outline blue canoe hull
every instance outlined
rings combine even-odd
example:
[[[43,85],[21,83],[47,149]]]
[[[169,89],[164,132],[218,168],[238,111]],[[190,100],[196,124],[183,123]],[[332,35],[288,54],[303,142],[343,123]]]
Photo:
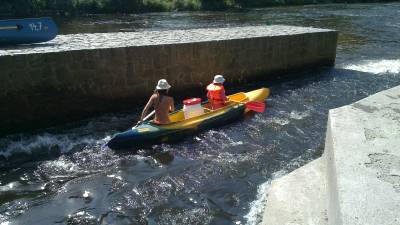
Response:
[[[25,44],[45,42],[51,40],[55,38],[58,32],[57,26],[51,18],[46,17],[44,18],[18,19],[10,20],[0,20],[0,45],[6,45]]]

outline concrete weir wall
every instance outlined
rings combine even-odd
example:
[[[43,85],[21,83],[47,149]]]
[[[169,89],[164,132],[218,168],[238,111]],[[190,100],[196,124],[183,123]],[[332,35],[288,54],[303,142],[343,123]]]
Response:
[[[329,225],[340,225],[344,224],[365,225],[371,224],[390,225],[400,224],[400,85],[369,97],[353,104],[329,111],[329,115],[327,137],[325,151],[326,152],[328,169],[327,180],[329,193],[328,198]]]
[[[400,86],[376,94],[349,105],[330,110],[325,143],[325,151],[322,157],[272,182],[263,219],[262,225],[289,225],[293,224],[302,225],[320,224],[339,225],[400,225]]]
[[[248,80],[270,78],[278,73],[307,67],[334,64],[337,40],[337,32],[332,30],[275,25],[277,26],[261,26],[184,30],[64,35],[59,35],[55,40],[45,43],[0,49],[0,119],[0,133],[15,131],[22,127],[39,126],[53,122],[70,120],[99,112],[114,111],[129,108],[136,102],[143,102],[152,92],[158,79],[165,78],[173,85],[173,92],[182,92],[196,88],[204,88],[215,74],[224,74],[228,82],[239,83]]]

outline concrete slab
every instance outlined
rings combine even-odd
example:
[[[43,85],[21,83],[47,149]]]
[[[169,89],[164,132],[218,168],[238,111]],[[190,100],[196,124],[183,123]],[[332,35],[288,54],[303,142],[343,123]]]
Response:
[[[360,225],[400,225],[400,177],[399,173],[400,167],[400,86],[394,88],[378,93],[348,106],[330,110],[325,151],[328,157],[328,176],[329,204],[328,208],[329,224],[339,225],[343,224]]]
[[[333,30],[308,27],[304,27],[280,25],[271,25],[269,26],[250,26],[222,28],[209,28],[178,30],[156,31],[128,32],[104,33],[89,33],[62,35],[58,35],[54,40],[42,43],[28,45],[8,46],[0,49],[0,56],[24,54],[22,55],[32,54],[83,50],[96,49],[123,48],[137,46],[167,45],[189,43],[218,41],[264,37],[282,37],[302,34],[317,33],[338,33]]]
[[[262,225],[323,225],[328,224],[326,208],[326,184],[325,180],[326,176],[326,160],[323,158],[319,158],[279,179],[273,181],[269,191],[267,202],[263,217]]]

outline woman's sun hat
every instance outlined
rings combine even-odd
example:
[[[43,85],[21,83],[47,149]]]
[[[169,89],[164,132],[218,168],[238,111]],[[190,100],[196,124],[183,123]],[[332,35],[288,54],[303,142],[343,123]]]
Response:
[[[213,82],[213,83],[217,83],[221,84],[224,83],[225,80],[223,76],[221,75],[215,75]]]
[[[166,79],[160,79],[158,82],[158,83],[156,87],[157,90],[165,90],[170,88],[172,86],[170,85],[169,85]]]

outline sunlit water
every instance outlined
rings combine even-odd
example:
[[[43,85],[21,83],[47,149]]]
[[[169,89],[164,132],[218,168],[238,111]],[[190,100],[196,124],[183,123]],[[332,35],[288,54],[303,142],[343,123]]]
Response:
[[[157,145],[149,150],[142,150],[136,155],[126,152],[115,152],[103,146],[114,133],[126,129],[133,124],[140,107],[133,111],[106,115],[39,131],[12,135],[0,139],[0,193],[0,223],[11,224],[258,224],[271,180],[281,176],[320,156],[323,152],[328,110],[348,104],[380,91],[400,84],[400,3],[382,4],[330,5],[299,7],[286,7],[250,10],[245,12],[220,12],[162,13],[139,15],[101,16],[91,16],[65,21],[59,20],[62,33],[132,30],[159,30],[268,24],[280,24],[310,26],[337,29],[340,33],[336,67],[306,71],[298,74],[296,79],[280,79],[248,84],[240,87],[226,87],[230,93],[266,86],[271,87],[272,95],[267,101],[267,109],[264,113],[248,115],[243,119],[223,127],[203,132],[172,145]]]

